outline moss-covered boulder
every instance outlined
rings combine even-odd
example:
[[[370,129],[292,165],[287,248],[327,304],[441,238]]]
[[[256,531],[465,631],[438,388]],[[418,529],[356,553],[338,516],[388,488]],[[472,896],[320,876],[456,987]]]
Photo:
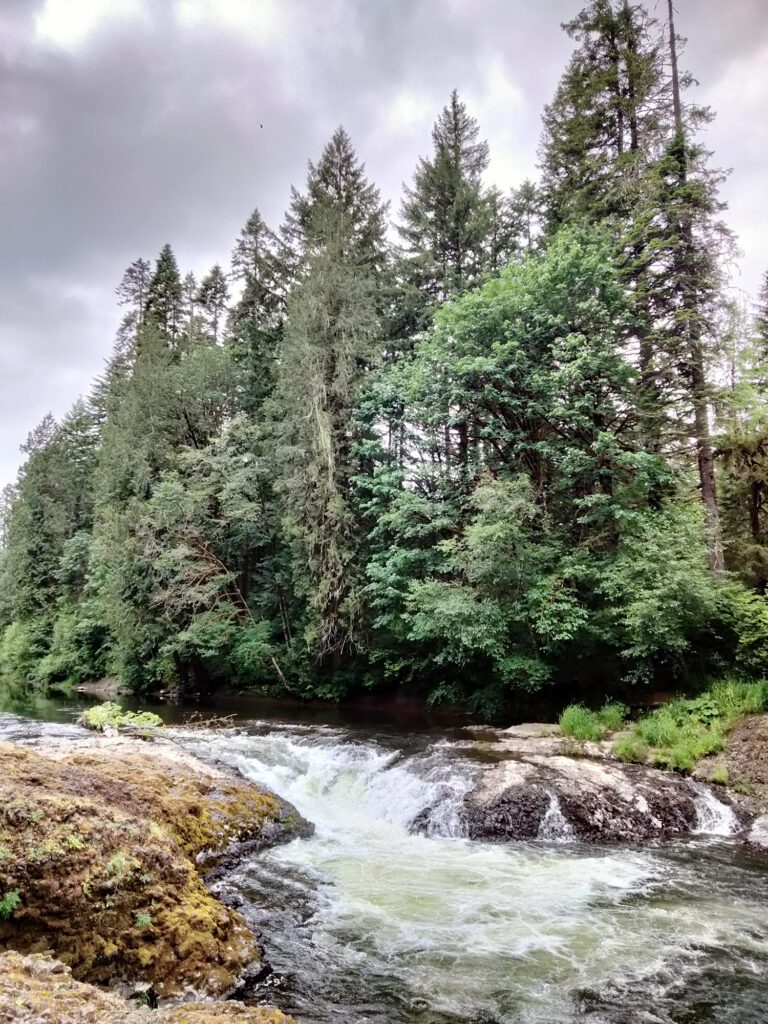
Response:
[[[197,762],[170,743],[147,746],[136,740],[118,739],[56,744],[43,752],[10,744],[0,744],[0,949],[34,953],[52,952],[81,980],[100,983],[119,981],[150,984],[161,997],[192,990],[216,997],[233,992],[244,977],[257,975],[261,969],[259,945],[240,914],[221,904],[205,886],[199,867],[240,841],[253,841],[296,826],[296,814],[286,814],[278,798],[249,783]]]
[[[53,1024],[293,1024],[291,1019],[272,1007],[247,1007],[235,1002],[217,1003],[187,1003],[172,1008],[153,1011],[126,1001],[115,994],[102,991],[73,979],[69,968],[60,962],[41,955],[27,956],[12,952],[0,955],[0,1024],[15,1022],[49,1022]]]

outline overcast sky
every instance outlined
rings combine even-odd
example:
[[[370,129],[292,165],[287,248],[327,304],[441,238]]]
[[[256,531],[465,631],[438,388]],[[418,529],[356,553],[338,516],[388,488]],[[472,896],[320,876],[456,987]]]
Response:
[[[316,157],[336,125],[344,123],[371,176],[397,211],[401,183],[411,177],[418,155],[430,152],[430,127],[452,88],[457,87],[491,144],[491,178],[504,190],[535,174],[542,106],[550,99],[572,46],[559,25],[581,8],[576,0],[0,0],[0,208],[3,217],[0,256],[0,486],[15,476],[21,441],[47,410],[61,416],[102,368],[119,319],[113,292],[127,264],[141,255],[152,259],[167,240],[174,245],[183,271],[203,272],[215,262],[227,263],[235,237],[254,206],[276,227],[288,202],[290,184],[303,185],[307,158]],[[730,206],[727,218],[744,252],[736,284],[754,295],[768,263],[768,208],[764,167],[768,161],[768,0],[677,0],[678,30],[690,38],[684,61],[700,81],[696,96],[719,113],[706,138],[718,164],[734,168],[723,194]],[[662,0],[647,0],[662,15]]]

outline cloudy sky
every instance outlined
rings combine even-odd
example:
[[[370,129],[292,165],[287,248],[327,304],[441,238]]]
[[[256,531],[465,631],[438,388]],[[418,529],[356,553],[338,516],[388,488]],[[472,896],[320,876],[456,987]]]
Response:
[[[227,262],[234,238],[255,205],[276,226],[288,201],[290,183],[303,184],[307,157],[315,157],[339,122],[346,126],[371,175],[396,210],[401,183],[411,176],[418,155],[428,153],[430,127],[453,86],[459,89],[492,146],[492,180],[505,189],[535,174],[541,110],[552,94],[571,47],[559,24],[579,11],[577,0],[0,0],[0,398],[0,486],[15,475],[21,441],[47,410],[61,416],[104,365],[118,321],[113,291],[126,265],[139,256],[154,257],[164,242],[172,241],[183,269],[201,273],[216,261]],[[768,156],[768,0],[676,0],[679,30],[690,38],[684,61],[700,81],[696,97],[719,112],[706,138],[718,164],[734,168],[723,194],[730,204],[728,218],[743,251],[735,284],[753,294],[768,263],[768,207],[764,177]],[[661,15],[663,0],[646,0]]]

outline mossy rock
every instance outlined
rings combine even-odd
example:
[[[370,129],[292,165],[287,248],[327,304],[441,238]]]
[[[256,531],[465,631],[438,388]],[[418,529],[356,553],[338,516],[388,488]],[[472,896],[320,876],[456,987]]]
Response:
[[[251,840],[276,825],[284,813],[279,799],[251,784],[179,758],[124,752],[130,741],[118,741],[119,751],[85,750],[56,757],[0,742],[0,902],[9,892],[18,894],[6,920],[0,920],[0,950],[15,949],[25,953],[52,952],[70,967],[75,978],[100,984],[116,980],[147,982],[163,997],[191,989],[217,997],[233,991],[246,968],[258,970],[259,946],[242,917],[216,900],[204,884],[197,864],[223,853],[233,842]]]
[[[43,1021],[65,1021],[69,1024],[294,1024],[291,1019],[277,1009],[269,1007],[247,1007],[235,1002],[219,1003],[190,1003],[155,1011],[130,1003],[116,995],[79,982],[73,979],[69,968],[62,963],[42,955],[24,956],[15,952],[0,954],[0,1021],[38,1022]]]

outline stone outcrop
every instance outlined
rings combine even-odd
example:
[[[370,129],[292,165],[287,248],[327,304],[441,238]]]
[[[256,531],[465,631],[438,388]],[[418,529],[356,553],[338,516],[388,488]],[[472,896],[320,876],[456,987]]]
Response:
[[[469,794],[464,807],[467,832],[471,838],[499,841],[535,839],[576,839],[587,842],[643,841],[708,830],[725,834],[739,829],[749,816],[722,791],[716,792],[697,780],[645,766],[622,764],[597,750],[590,756],[564,756],[557,737],[501,734],[499,742],[490,746],[499,762],[485,767],[479,785]]]
[[[195,992],[214,997],[228,995],[267,969],[258,942],[239,913],[221,904],[206,887],[201,872],[238,843],[266,845],[306,830],[306,823],[274,795],[185,754],[171,742],[90,738],[76,741],[47,741],[43,749],[0,743],[0,950],[53,954],[70,967],[74,978],[88,982],[150,985],[160,997]]]
[[[63,963],[42,955],[25,956],[15,952],[0,954],[0,1024],[120,1024],[295,1024],[279,1010],[268,1007],[248,1007],[236,1002],[214,1003],[187,1003],[167,1009],[153,1010],[126,1000],[114,993],[106,992],[74,980],[69,969]]]

